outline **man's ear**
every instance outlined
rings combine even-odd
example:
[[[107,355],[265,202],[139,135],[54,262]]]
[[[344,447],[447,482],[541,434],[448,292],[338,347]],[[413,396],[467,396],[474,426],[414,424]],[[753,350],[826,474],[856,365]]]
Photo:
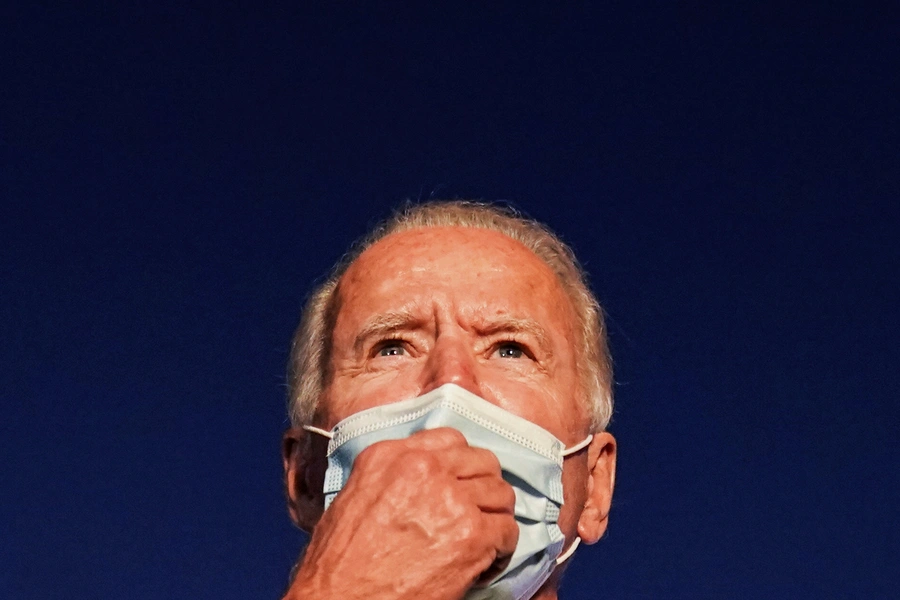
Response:
[[[602,537],[607,527],[615,479],[616,457],[616,442],[613,436],[607,432],[596,433],[588,447],[588,465],[589,469],[588,488],[588,495],[578,523],[578,533],[583,542],[587,544],[594,544]]]
[[[290,428],[284,434],[281,447],[284,471],[285,490],[289,514],[295,525],[310,534],[324,511],[324,499],[323,488],[325,471],[327,466],[325,459],[327,441],[319,440],[317,436],[300,428]]]

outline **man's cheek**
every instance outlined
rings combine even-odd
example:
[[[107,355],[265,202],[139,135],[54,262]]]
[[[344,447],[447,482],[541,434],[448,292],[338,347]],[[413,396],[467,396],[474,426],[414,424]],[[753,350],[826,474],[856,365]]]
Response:
[[[414,365],[408,365],[402,368],[373,372],[363,372],[353,377],[334,381],[329,391],[330,423],[336,423],[360,411],[415,397],[420,395],[418,372]]]

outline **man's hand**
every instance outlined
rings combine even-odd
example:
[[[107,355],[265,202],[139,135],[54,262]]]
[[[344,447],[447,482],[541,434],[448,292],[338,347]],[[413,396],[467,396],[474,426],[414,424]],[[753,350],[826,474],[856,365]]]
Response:
[[[375,443],[358,455],[347,483],[316,526],[304,558],[285,599],[308,600],[394,599],[409,598],[436,600],[459,600],[471,586],[486,583],[507,565],[518,541],[518,529],[514,517],[515,495],[511,486],[502,480],[499,461],[491,451],[470,447],[461,433],[451,428],[420,431],[409,438]]]

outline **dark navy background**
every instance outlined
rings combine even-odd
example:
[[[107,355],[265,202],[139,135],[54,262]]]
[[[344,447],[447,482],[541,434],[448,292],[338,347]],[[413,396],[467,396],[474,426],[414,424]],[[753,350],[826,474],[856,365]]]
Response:
[[[305,294],[356,237],[405,199],[458,197],[506,200],[556,229],[574,246],[608,312],[618,385],[613,429],[620,443],[619,473],[609,534],[598,545],[578,550],[563,588],[563,598],[893,598],[897,593],[898,258],[900,52],[896,17],[876,5],[772,3],[740,8],[700,2],[514,4],[504,8],[330,4],[325,8],[226,4],[194,8],[147,2],[119,2],[80,8],[39,3],[2,10],[0,44],[0,400],[0,599],[279,598],[304,537],[290,526],[282,498],[279,441],[285,420],[283,368]]]

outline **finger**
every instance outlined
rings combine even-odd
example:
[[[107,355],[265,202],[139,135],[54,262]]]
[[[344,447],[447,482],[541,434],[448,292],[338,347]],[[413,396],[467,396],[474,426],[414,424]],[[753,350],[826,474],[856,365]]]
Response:
[[[445,427],[417,432],[408,437],[397,441],[409,450],[441,451],[440,459],[444,466],[453,471],[459,479],[463,479],[495,474],[499,476],[501,472],[501,465],[495,454],[488,450],[469,446],[467,441],[462,433],[455,429]]]
[[[459,431],[455,429],[447,427],[435,428],[437,429],[422,430],[414,433],[403,440],[407,448],[413,449],[430,450],[443,450],[451,448],[457,448],[468,447],[468,443],[464,435]]]
[[[414,433],[406,438],[384,440],[376,442],[362,450],[354,462],[354,470],[367,470],[371,465],[380,470],[395,460],[405,461],[406,458],[415,457],[421,465],[423,459],[435,460],[434,468],[446,469],[446,456],[454,451],[468,448],[466,440],[462,433],[456,430],[448,428],[430,430],[425,430]]]
[[[516,548],[519,536],[519,528],[514,517],[510,514],[496,513],[484,513],[485,516],[484,521],[492,524],[497,532],[497,541],[496,548],[498,557],[505,557],[512,556]]]
[[[516,493],[511,485],[499,478],[493,477],[479,477],[465,480],[459,482],[464,492],[482,512],[491,513],[504,513],[510,515],[515,515]]]
[[[486,550],[493,553],[494,559],[489,568],[485,570],[477,580],[476,585],[486,585],[507,567],[514,553],[518,541],[519,529],[514,518],[509,515],[497,513],[485,513],[482,520],[484,531],[484,538],[490,545]]]
[[[493,452],[482,448],[467,447],[463,448],[455,448],[447,450],[441,454],[441,459],[445,466],[459,479],[466,479],[482,477],[501,477],[502,470],[499,460]]]

